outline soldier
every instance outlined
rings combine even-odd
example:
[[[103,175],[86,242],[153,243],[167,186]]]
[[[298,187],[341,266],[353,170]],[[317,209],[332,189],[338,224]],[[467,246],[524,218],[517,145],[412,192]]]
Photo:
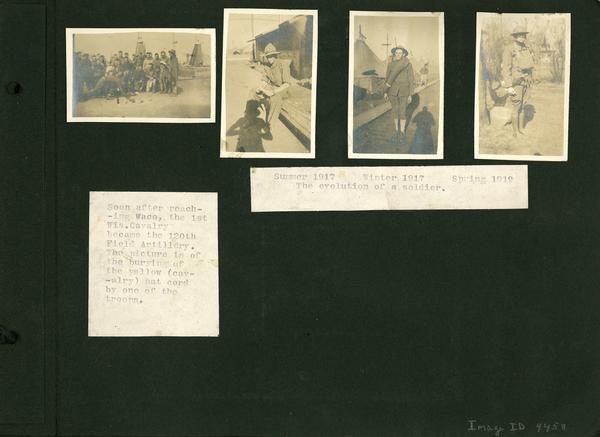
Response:
[[[291,84],[291,76],[289,64],[283,62],[278,56],[280,53],[272,43],[268,43],[264,50],[264,56],[266,60],[266,64],[263,73],[263,83],[256,91],[257,96],[265,108],[267,127],[273,120],[277,121],[283,105],[284,92]]]
[[[152,91],[156,93],[161,91],[160,84],[160,75],[161,63],[160,58],[158,53],[155,53],[154,56],[152,67],[152,75],[153,89]]]
[[[92,63],[90,59],[89,54],[85,53],[82,56],[79,66],[80,72],[80,77],[84,87],[84,91],[88,91],[94,88],[93,81]]]
[[[165,62],[161,60],[160,63],[159,79],[161,91],[161,93],[169,93],[170,91],[171,75],[169,69],[169,65]]]
[[[523,134],[524,122],[525,114],[523,110],[529,96],[529,90],[533,83],[533,71],[534,65],[532,52],[526,44],[528,32],[525,25],[518,25],[511,34],[513,39],[512,44],[506,47],[503,53],[501,71],[501,84],[506,90],[509,95],[512,106],[511,119],[514,138],[519,133]]]
[[[130,58],[129,60],[129,55],[127,52],[121,57],[121,61],[119,67],[119,76],[123,83],[123,92],[127,92],[131,91],[130,86],[130,81],[132,72],[131,71],[131,66],[132,66]]]
[[[106,67],[103,61],[103,57],[96,58],[94,55],[92,58],[92,68],[93,84],[94,88],[98,82],[105,74]]]
[[[123,92],[123,83],[121,79],[115,75],[116,71],[113,66],[109,66],[106,70],[106,75],[99,80],[94,89],[89,92],[86,97],[107,97],[105,98],[113,97],[117,97],[117,103],[119,103],[119,98]]]
[[[142,64],[142,68],[144,73],[143,85],[142,90],[146,92],[150,92],[152,85],[152,80],[153,60],[151,52],[146,52],[146,54]]]
[[[415,84],[414,73],[412,65],[408,58],[408,50],[402,46],[398,46],[391,49],[393,61],[388,64],[386,74],[384,98],[390,101],[392,108],[392,116],[394,120],[395,128],[395,134],[392,139],[394,141],[401,141],[405,136],[407,127],[406,118],[406,107],[410,104],[412,96],[414,92]]]
[[[173,93],[177,94],[177,84],[179,72],[179,63],[176,55],[176,51],[173,49],[168,51],[170,56],[169,61],[169,68],[171,76],[171,81],[170,88]]]
[[[425,62],[423,66],[419,71],[420,75],[420,81],[422,86],[423,86],[427,85],[428,81],[429,69],[429,63]]]
[[[142,92],[146,91],[146,76],[141,65],[137,64],[133,73],[132,79],[134,91],[138,92]]]
[[[160,54],[160,61],[167,63],[168,63],[168,58],[165,51],[161,51]]]

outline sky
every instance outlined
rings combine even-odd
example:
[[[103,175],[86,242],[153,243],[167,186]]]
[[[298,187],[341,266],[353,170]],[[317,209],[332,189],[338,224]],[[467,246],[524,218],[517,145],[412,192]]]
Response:
[[[503,30],[508,34],[512,32],[518,24],[525,25],[529,32],[545,32],[549,29],[554,28],[559,24],[565,25],[565,14],[547,14],[539,13],[535,14],[515,13],[504,13],[502,14],[489,14],[485,15],[481,18],[483,27],[488,23],[499,20],[501,21]]]
[[[294,17],[296,15],[261,14],[229,14],[228,43],[228,50],[236,49],[242,49],[249,45],[248,41],[257,35],[277,28],[279,24]],[[253,20],[254,36],[252,33],[252,22]]]
[[[74,51],[80,51],[86,53],[99,53],[104,55],[108,58],[111,54],[116,53],[120,50],[130,53],[130,57],[135,51],[139,35],[142,39],[145,45],[146,51],[150,51],[154,53],[162,51],[167,51],[175,46],[178,58],[185,60],[185,54],[191,54],[196,42],[202,43],[202,51],[205,56],[210,54],[210,37],[208,34],[157,32],[132,32],[130,33],[90,34],[76,34],[74,38]],[[178,41],[174,46],[173,41]]]
[[[437,17],[404,17],[382,16],[355,16],[354,23],[354,37],[358,38],[360,25],[363,33],[367,38],[365,42],[382,61],[390,54],[390,50],[396,43],[409,48],[409,57],[414,58],[427,59],[432,61],[438,59],[438,31],[439,21]],[[386,48],[386,37],[391,45]]]

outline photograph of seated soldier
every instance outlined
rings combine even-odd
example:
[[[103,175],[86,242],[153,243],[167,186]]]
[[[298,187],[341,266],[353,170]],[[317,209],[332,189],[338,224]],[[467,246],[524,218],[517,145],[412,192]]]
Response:
[[[231,14],[226,11],[227,29],[224,54],[221,156],[240,157],[249,153],[259,154],[254,157],[270,157],[269,154],[290,154],[300,157],[309,157],[314,154],[313,141],[313,119],[316,87],[313,75],[313,68],[316,62],[316,53],[313,49],[315,16],[308,14],[288,14],[257,11],[253,13],[231,10]]]

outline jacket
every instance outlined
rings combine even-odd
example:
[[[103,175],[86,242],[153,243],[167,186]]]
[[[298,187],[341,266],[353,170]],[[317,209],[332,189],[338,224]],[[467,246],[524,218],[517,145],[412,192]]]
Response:
[[[276,59],[274,63],[265,67],[265,75],[268,82],[272,87],[279,87],[286,83],[291,83],[290,67],[280,59]]]
[[[512,86],[530,82],[531,81],[534,64],[531,50],[525,45],[519,45],[515,43],[505,48],[502,59],[501,78],[505,85],[506,86]]]
[[[397,96],[412,96],[414,92],[415,84],[414,74],[412,65],[407,58],[401,58],[403,59],[393,61],[388,64],[386,74],[386,91],[388,95]]]

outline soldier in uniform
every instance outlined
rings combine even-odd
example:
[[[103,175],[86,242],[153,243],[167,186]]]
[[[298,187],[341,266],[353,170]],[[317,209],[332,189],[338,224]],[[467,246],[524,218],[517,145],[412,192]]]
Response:
[[[525,25],[518,25],[511,34],[513,39],[512,44],[506,47],[503,53],[501,71],[501,84],[506,90],[509,95],[512,106],[511,119],[514,138],[519,133],[523,134],[524,122],[525,114],[523,110],[524,106],[527,102],[530,89],[533,83],[533,72],[534,64],[532,52],[526,44],[528,32]]]
[[[256,95],[265,108],[267,126],[269,126],[273,120],[277,120],[282,108],[285,91],[291,84],[291,76],[289,64],[283,62],[278,56],[280,53],[272,43],[268,43],[264,50],[264,56],[266,59],[266,64],[263,73],[263,83],[256,91]]]
[[[169,68],[171,76],[170,88],[173,93],[177,94],[177,85],[179,74],[179,63],[176,55],[176,51],[173,49],[169,51]]]
[[[425,62],[423,66],[419,71],[420,75],[420,81],[422,86],[423,86],[427,85],[428,81],[429,71],[429,63]]]
[[[161,63],[160,58],[158,53],[155,53],[154,56],[152,67],[152,79],[153,87],[152,91],[156,93],[161,91],[160,84],[160,77]]]
[[[89,91],[86,96],[87,98],[98,97],[117,97],[117,103],[119,103],[119,97],[121,97],[123,93],[123,81],[117,76],[116,71],[111,65],[106,70],[106,75],[100,79],[93,90]]]
[[[408,58],[408,50],[402,46],[391,48],[392,57],[392,61],[388,64],[386,73],[384,98],[390,101],[392,108],[392,116],[394,120],[395,128],[395,134],[392,140],[399,141],[403,139],[407,129],[406,116],[406,109],[411,101],[411,97],[414,93],[415,83],[414,73],[412,65]]]

